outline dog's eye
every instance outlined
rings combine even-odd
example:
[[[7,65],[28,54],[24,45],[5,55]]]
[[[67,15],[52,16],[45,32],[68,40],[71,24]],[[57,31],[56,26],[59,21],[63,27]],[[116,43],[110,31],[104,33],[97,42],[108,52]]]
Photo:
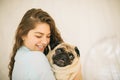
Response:
[[[73,60],[74,59],[74,55],[71,53],[68,54],[70,59]]]
[[[62,53],[64,51],[63,48],[58,48],[56,51],[56,53]]]

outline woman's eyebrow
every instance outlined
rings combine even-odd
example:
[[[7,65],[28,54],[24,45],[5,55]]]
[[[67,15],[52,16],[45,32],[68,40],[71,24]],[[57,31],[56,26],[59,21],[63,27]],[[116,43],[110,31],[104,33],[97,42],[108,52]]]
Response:
[[[36,32],[34,33],[43,35],[45,33],[40,32]],[[48,35],[52,34],[50,33],[46,34]]]
[[[45,33],[39,32],[34,32],[37,34],[43,34]]]

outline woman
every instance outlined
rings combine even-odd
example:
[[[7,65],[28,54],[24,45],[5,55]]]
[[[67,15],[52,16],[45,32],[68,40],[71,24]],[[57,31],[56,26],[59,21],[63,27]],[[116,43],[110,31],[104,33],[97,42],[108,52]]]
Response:
[[[49,64],[47,59],[45,56],[48,52],[49,51],[48,46],[50,46],[52,50],[58,43],[64,42],[63,41],[63,40],[55,25],[55,23],[51,16],[46,12],[40,9],[31,9],[27,11],[23,17],[17,29],[15,37],[15,43],[13,47],[13,50],[11,58],[9,65],[9,74],[10,80],[55,80],[55,78]]]

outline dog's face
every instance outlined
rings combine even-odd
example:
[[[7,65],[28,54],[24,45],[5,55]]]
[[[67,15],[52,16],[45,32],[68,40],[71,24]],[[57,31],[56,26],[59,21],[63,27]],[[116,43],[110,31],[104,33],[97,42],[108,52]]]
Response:
[[[60,67],[64,67],[70,65],[71,65],[76,59],[77,61],[80,56],[80,54],[78,48],[69,44],[65,43],[62,43],[57,46],[50,52],[48,56],[48,61],[49,59],[50,63]]]

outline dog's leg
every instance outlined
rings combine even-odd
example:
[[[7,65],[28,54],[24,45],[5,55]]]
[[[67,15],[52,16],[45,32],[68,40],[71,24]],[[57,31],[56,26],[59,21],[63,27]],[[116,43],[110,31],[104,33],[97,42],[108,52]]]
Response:
[[[73,80],[82,80],[82,78],[81,69],[79,69],[78,73],[76,75]]]

